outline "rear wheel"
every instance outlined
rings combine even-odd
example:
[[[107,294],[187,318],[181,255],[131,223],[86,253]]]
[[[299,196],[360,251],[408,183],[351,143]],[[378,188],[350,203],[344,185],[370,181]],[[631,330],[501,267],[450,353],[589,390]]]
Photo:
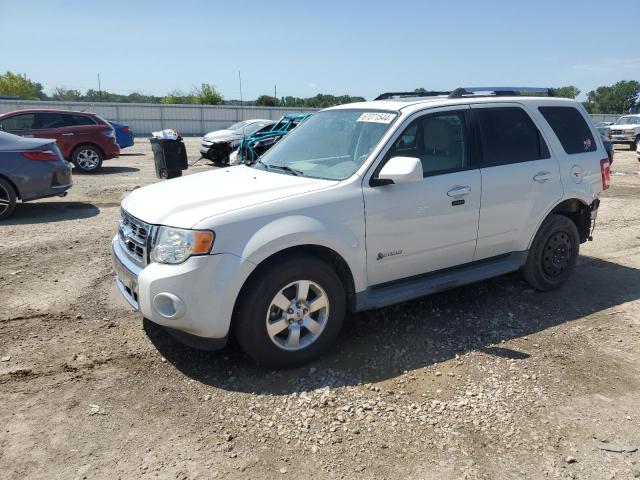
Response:
[[[246,287],[238,303],[234,328],[236,337],[243,350],[260,364],[273,368],[290,368],[299,366],[321,355],[334,343],[341,329],[345,315],[346,301],[343,283],[330,266],[312,256],[297,255],[267,265],[261,269]]]
[[[12,185],[8,181],[3,178],[0,178],[0,220],[7,218],[12,214],[15,209],[17,201],[17,196],[15,191]]]
[[[539,290],[544,291],[554,290],[564,284],[573,271],[578,256],[580,243],[577,227],[571,219],[562,215],[552,214],[544,221],[534,239],[525,264],[522,271],[524,277],[530,285]]]
[[[102,164],[103,158],[102,152],[96,147],[89,145],[81,145],[75,149],[72,155],[72,161],[78,169],[85,173],[93,173],[99,170]]]

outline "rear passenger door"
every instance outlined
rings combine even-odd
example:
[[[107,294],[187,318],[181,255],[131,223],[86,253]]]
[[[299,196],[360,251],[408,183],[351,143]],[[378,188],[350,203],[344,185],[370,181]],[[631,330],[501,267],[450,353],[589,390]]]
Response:
[[[563,192],[558,163],[549,150],[548,141],[521,104],[502,103],[471,106],[475,116],[479,139],[482,191],[477,246],[474,260],[479,260],[507,253],[527,250],[532,226],[536,227],[551,205],[562,198]]]

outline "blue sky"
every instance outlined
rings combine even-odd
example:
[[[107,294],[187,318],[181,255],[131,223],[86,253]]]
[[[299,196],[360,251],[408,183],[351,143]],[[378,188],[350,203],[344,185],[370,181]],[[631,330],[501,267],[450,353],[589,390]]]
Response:
[[[640,77],[640,54],[635,41],[623,39],[634,30],[632,21],[626,29],[623,16],[608,14],[605,2],[584,0],[526,1],[470,0],[427,1],[241,0],[219,2],[192,0],[170,2],[133,0],[71,1],[0,0],[0,30],[4,42],[0,51],[0,69],[23,73],[44,85],[47,91],[58,85],[77,89],[97,88],[97,73],[101,75],[103,89],[121,93],[136,91],[160,95],[177,88],[186,91],[203,82],[214,84],[227,99],[239,98],[238,69],[242,71],[244,98],[273,93],[276,84],[279,94],[306,97],[321,93],[361,95],[371,99],[383,91],[413,89],[452,89],[458,86],[507,85],[559,86],[574,84],[585,93],[597,86]],[[632,20],[640,14],[628,1],[624,8]]]

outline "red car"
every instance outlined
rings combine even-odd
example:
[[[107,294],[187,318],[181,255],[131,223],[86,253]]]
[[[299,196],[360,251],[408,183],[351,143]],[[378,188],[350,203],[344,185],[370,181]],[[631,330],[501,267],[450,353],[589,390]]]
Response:
[[[71,162],[82,172],[91,173],[98,171],[104,159],[110,159],[118,156],[121,150],[116,142],[115,132],[113,128],[108,122],[97,115],[92,113],[63,110],[37,109],[29,109],[10,112],[0,115],[0,130],[25,137],[33,137],[55,139],[64,158]]]

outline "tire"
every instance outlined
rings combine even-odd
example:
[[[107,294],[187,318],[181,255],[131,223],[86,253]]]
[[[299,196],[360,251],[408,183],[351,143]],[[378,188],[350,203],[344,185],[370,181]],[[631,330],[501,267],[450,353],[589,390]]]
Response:
[[[74,165],[83,173],[94,173],[100,170],[103,160],[103,154],[97,147],[90,145],[79,145],[73,152],[71,160]]]
[[[159,173],[159,177],[163,179],[167,179],[169,178],[169,174],[167,169],[161,169]]]
[[[552,214],[545,219],[535,236],[522,272],[525,279],[531,286],[540,291],[549,291],[558,288],[565,283],[571,274],[575,266],[579,252],[579,234],[576,226],[572,220],[565,216],[556,214]]]
[[[298,367],[320,356],[335,342],[343,324],[346,307],[345,290],[341,280],[330,266],[315,257],[306,255],[296,255],[289,258],[279,258],[265,265],[250,279],[237,303],[234,322],[235,337],[244,351],[262,366],[278,369]],[[308,292],[304,302],[296,305],[290,301],[295,300],[300,287],[308,284]]]
[[[15,209],[17,201],[17,196],[12,184],[8,181],[3,178],[0,178],[0,220],[6,219],[11,216]]]
[[[166,171],[167,176],[162,178],[166,178],[168,179],[180,177],[182,176],[182,172],[181,170],[177,170],[173,171],[174,170],[168,170],[170,171]]]
[[[640,135],[638,135],[635,140],[631,145],[631,150],[636,151],[639,143],[640,143]]]

